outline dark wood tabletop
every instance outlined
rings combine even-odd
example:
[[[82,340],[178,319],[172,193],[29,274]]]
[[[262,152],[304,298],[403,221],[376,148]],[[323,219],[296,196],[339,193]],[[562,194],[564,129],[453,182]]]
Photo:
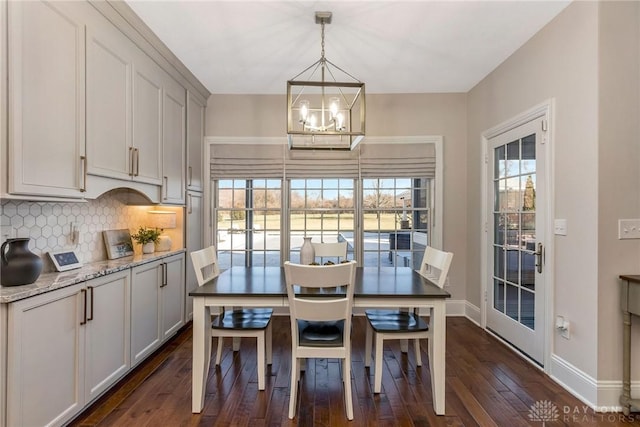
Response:
[[[620,279],[635,283],[640,283],[640,275],[619,275]]]
[[[355,298],[361,297],[372,298],[449,298],[451,295],[409,267],[357,267],[356,272],[356,280],[354,294]],[[287,296],[284,269],[280,267],[233,267],[188,294],[192,296],[223,296],[228,297],[245,295],[249,296],[279,297]]]

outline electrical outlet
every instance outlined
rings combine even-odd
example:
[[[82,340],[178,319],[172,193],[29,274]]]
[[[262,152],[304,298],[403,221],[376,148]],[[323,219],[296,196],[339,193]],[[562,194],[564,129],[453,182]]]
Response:
[[[570,339],[570,323],[567,319],[562,316],[557,316],[555,326],[558,331],[559,331],[561,336],[566,339]]]
[[[640,239],[640,219],[619,219],[619,239]]]

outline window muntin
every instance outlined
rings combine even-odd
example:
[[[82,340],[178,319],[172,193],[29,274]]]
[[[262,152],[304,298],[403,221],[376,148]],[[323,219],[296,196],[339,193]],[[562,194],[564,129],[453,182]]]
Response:
[[[410,178],[369,178],[363,180],[363,250],[364,259],[362,266],[408,266],[418,270],[429,236],[428,224],[430,200],[428,179]]]
[[[282,185],[280,179],[251,179],[217,180],[217,196],[215,206],[218,259],[221,270],[233,266],[255,266],[280,265],[280,246],[282,199]]]
[[[351,179],[332,178],[328,179],[290,179],[290,211],[288,217],[290,234],[289,238],[290,250],[289,259],[293,262],[299,262],[299,253],[305,236],[312,237],[312,242],[334,242],[346,240],[349,244],[348,251],[348,258],[353,259],[355,219],[355,181]]]
[[[289,208],[287,213],[282,205],[282,181],[277,179],[259,179],[249,180],[237,179],[216,181],[215,211],[218,253],[221,268],[228,268],[234,265],[243,266],[280,265],[283,245],[288,244],[289,254],[286,258],[298,263],[300,249],[305,235],[312,237],[314,242],[330,242],[345,240],[349,243],[349,259],[356,259],[356,247],[362,246],[362,266],[408,266],[418,269],[429,238],[430,190],[431,180],[422,178],[364,178],[360,187],[354,179],[326,178],[309,178],[289,180]],[[362,241],[355,231],[358,221],[362,224]],[[282,230],[289,230],[289,236],[281,236]],[[361,206],[356,208],[356,200],[362,200]],[[362,193],[358,196],[359,187]]]

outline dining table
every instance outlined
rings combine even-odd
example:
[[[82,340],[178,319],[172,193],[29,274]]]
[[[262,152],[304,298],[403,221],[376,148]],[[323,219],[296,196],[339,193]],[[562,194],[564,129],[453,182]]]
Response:
[[[211,340],[210,322],[212,309],[227,306],[258,307],[287,307],[288,303],[284,267],[249,267],[233,266],[188,294],[193,297],[193,328],[192,413],[199,413],[204,409],[206,386],[210,366]],[[445,415],[445,356],[446,334],[446,301],[450,294],[410,267],[356,267],[356,273],[353,306],[365,308],[389,308],[412,307],[429,310],[431,334],[428,355],[434,412],[438,415]]]

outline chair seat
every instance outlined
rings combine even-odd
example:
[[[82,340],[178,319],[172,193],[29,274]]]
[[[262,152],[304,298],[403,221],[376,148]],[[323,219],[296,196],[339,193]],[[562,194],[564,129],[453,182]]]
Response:
[[[401,333],[408,332],[429,331],[429,324],[419,316],[413,313],[396,310],[366,310],[365,314],[373,330],[377,333]]]
[[[343,337],[344,321],[318,322],[311,322],[298,319],[299,343],[301,346],[316,347],[334,347],[343,345]]]
[[[222,315],[214,317],[211,327],[215,329],[250,330],[258,330],[267,328],[271,319],[273,311],[272,309],[236,309],[231,311],[225,311],[223,317]]]

